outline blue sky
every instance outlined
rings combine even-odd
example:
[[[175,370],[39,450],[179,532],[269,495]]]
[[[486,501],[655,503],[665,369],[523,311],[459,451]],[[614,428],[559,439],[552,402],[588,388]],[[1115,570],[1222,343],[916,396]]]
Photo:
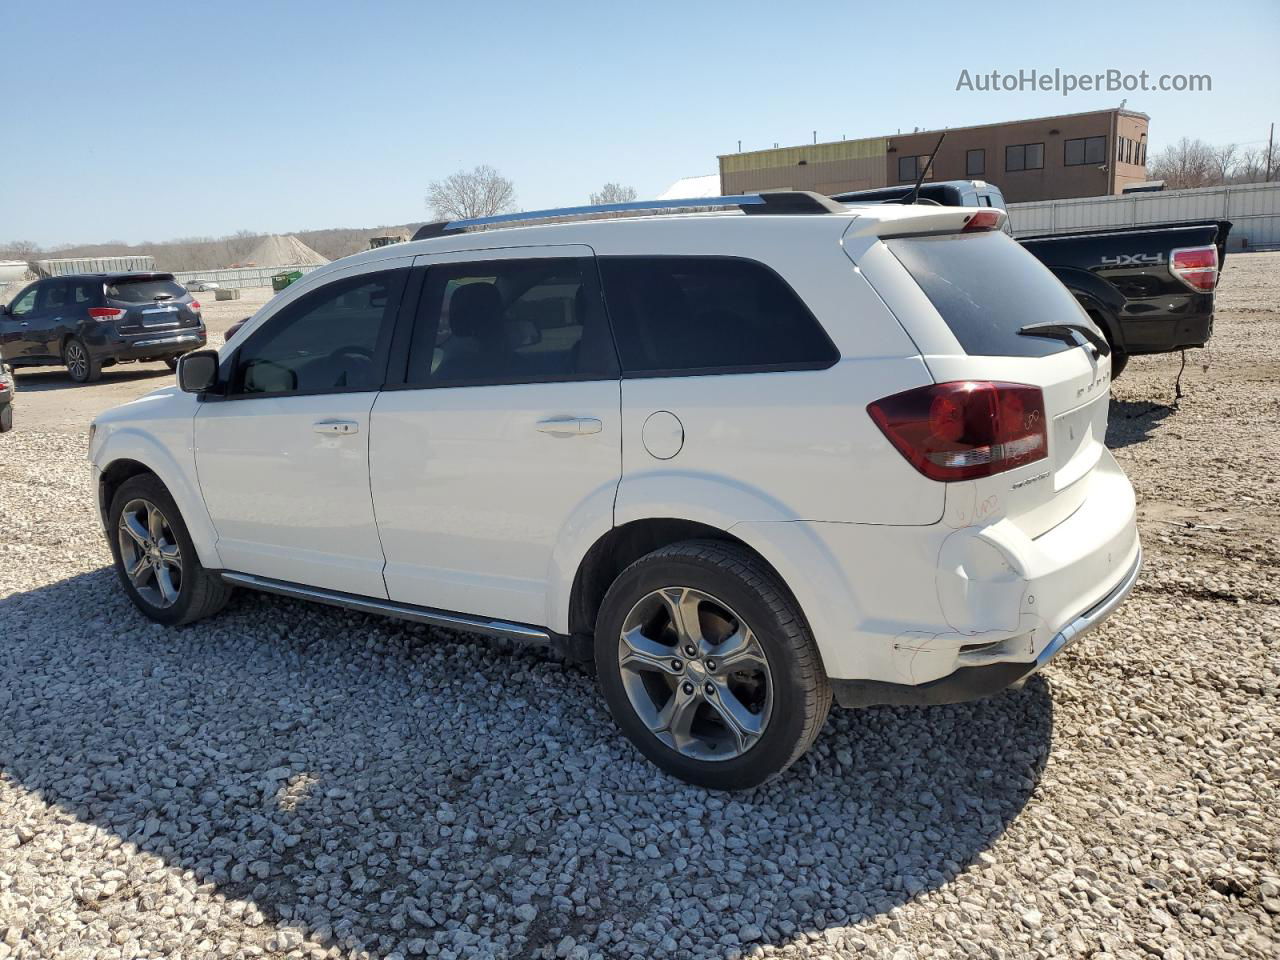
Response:
[[[3,138],[0,166],[0,241],[72,242],[157,240],[185,236],[395,223],[428,218],[423,199],[430,181],[483,162],[495,166],[516,183],[518,204],[527,209],[583,202],[606,181],[620,181],[651,197],[681,176],[716,172],[716,154],[783,144],[862,136],[1096,109],[1120,102],[1151,115],[1151,151],[1186,134],[1217,143],[1266,141],[1268,123],[1280,119],[1280,2],[1122,4],[1075,1],[1066,8],[1032,3],[940,4],[707,2],[579,3],[285,2],[224,0],[212,4],[65,2],[46,0],[0,8],[0,95]],[[961,68],[973,73],[1057,68],[1078,73],[1115,69],[1212,75],[1211,93],[957,93]]]

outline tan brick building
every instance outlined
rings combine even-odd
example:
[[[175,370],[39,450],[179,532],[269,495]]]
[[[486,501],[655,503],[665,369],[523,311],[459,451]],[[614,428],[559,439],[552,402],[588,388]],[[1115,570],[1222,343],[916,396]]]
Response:
[[[1009,202],[1120,194],[1126,184],[1144,181],[1149,116],[1133,111],[1115,109],[950,129],[929,173],[930,180],[981,179],[997,184]],[[719,156],[721,188],[725,195],[768,189],[801,189],[829,193],[914,182],[944,130],[805,145]]]

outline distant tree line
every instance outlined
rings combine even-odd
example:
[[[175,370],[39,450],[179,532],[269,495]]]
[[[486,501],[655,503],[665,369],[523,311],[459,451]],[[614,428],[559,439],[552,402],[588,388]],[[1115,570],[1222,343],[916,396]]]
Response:
[[[146,241],[134,244],[118,241],[89,244],[67,244],[45,247],[28,240],[0,241],[0,260],[152,255],[160,271],[206,271],[242,264],[266,235],[244,230],[223,237],[197,236],[164,241]],[[481,165],[469,171],[463,170],[428,185],[427,205],[435,219],[451,220],[490,216],[516,210],[516,185],[491,166]],[[331,261],[368,249],[370,237],[390,235],[412,236],[420,222],[370,228],[347,228],[295,231],[292,235]],[[609,182],[598,192],[590,192],[591,204],[626,202],[637,198],[633,187]]]
[[[1233,143],[1216,147],[1202,140],[1184,137],[1150,158],[1148,162],[1148,178],[1165,181],[1166,189],[1182,189],[1275,180],[1280,172],[1280,149],[1274,149],[1268,169],[1268,151],[1265,145],[1243,149]]]

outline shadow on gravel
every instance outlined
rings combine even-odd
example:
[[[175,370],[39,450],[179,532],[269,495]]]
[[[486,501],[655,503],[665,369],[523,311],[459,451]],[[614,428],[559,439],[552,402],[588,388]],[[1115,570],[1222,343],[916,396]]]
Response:
[[[71,380],[64,369],[57,367],[24,368],[15,368],[15,378],[17,382],[18,394],[67,389],[81,389],[94,386],[94,384],[79,384]],[[168,377],[172,378],[175,374],[162,364],[150,364],[142,365],[132,363],[103,368],[101,380],[97,384],[123,383]]]
[[[1159,403],[1120,401],[1113,398],[1110,402],[1108,426],[1106,437],[1106,445],[1114,450],[1150,439],[1156,425],[1177,411],[1174,406]]]
[[[590,677],[539,652],[495,646],[469,637],[264,596],[242,595],[218,618],[181,630],[154,627],[132,611],[106,569],[0,600],[0,772],[14,784],[210,883],[251,917],[296,928],[311,941],[372,953],[549,956],[571,936],[583,955],[730,956],[754,943],[783,944],[870,917],[951,880],[997,840],[1033,794],[1051,745],[1052,703],[1042,679],[1017,692],[968,706],[835,712],[815,749],[779,780],[748,794],[712,794],[660,775],[615,732]],[[97,855],[77,850],[77,869]]]

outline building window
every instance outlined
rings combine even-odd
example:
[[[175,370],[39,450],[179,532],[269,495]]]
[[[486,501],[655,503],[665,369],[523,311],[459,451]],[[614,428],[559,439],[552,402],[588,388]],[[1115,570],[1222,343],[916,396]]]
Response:
[[[1005,169],[1010,172],[1037,169],[1043,169],[1043,159],[1044,147],[1043,143],[1006,146]]]
[[[1145,166],[1146,156],[1146,141],[1139,141],[1139,153],[1140,155],[1138,163]]]
[[[1096,137],[1069,139],[1064,142],[1064,165],[1070,166],[1075,165],[1100,164],[1105,162],[1106,143],[1108,139],[1104,136]],[[1118,143],[1118,158],[1124,160],[1123,143]]]
[[[898,162],[899,166],[899,180],[913,182],[918,178],[919,174],[917,163],[921,158],[916,156],[905,156],[899,158]]]
[[[966,174],[969,176],[981,175],[985,173],[985,149],[977,149],[975,150],[968,150],[966,154]]]

